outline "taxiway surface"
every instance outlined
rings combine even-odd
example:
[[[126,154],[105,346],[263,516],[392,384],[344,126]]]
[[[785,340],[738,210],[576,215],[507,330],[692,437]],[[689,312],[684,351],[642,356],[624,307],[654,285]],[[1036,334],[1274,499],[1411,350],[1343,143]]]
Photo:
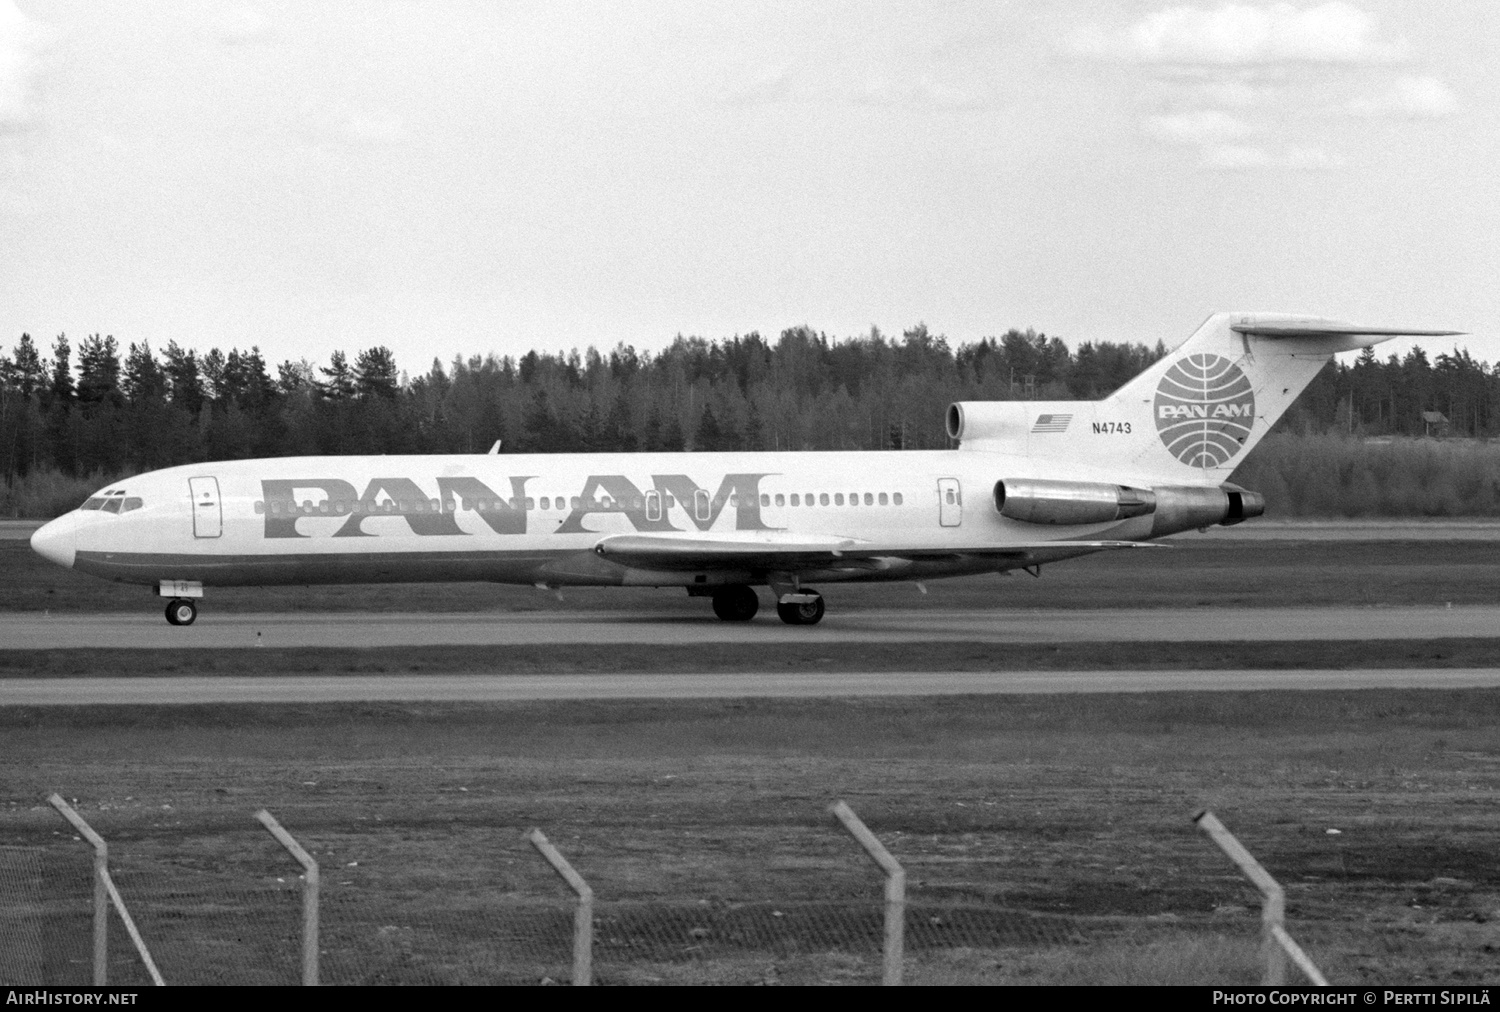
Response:
[[[1500,687],[1500,669],[1378,669],[1278,671],[1231,669],[1227,670],[974,672],[583,674],[549,675],[298,676],[11,679],[0,683],[0,706],[128,704],[398,702],[510,702],[548,700],[839,697],[1277,690],[1342,690],[1384,688],[1458,689]]]
[[[1391,607],[1054,610],[874,611],[829,614],[818,627],[791,627],[764,613],[751,623],[725,623],[708,616],[683,617],[653,612],[558,612],[431,614],[334,613],[311,614],[215,614],[207,608],[193,627],[170,627],[155,609],[143,614],[0,614],[0,649],[325,647],[448,646],[521,646],[579,644],[691,645],[697,643],[979,642],[994,643],[1293,641],[1495,637],[1500,634],[1500,606]]]

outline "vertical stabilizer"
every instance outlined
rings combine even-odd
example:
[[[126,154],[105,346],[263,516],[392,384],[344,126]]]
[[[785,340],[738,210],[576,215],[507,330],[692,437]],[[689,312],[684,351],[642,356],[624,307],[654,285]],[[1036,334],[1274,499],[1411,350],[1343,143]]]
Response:
[[[1127,465],[1130,471],[1169,480],[1214,483],[1223,482],[1288,408],[1334,354],[1369,346],[1399,335],[1436,336],[1460,332],[1365,326],[1292,314],[1218,313],[1208,318],[1193,335],[1108,398],[1092,402],[970,402],[950,407],[949,430],[965,448],[1064,458],[1100,467]]]

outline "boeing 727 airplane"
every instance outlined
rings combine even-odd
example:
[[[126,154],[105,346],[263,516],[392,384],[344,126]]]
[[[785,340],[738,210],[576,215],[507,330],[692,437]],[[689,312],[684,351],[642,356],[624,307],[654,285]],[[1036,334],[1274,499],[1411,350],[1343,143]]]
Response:
[[[228,461],[168,468],[117,482],[33,533],[32,548],[53,562],[110,580],[148,585],[167,600],[167,622],[189,626],[207,587],[223,586],[489,580],[554,588],[571,585],[680,587],[709,599],[721,620],[747,621],[759,611],[758,586],[769,586],[782,622],[809,626],[824,617],[824,598],[808,584],[844,581],[911,581],[1036,567],[1095,552],[1140,547],[1166,534],[1245,521],[1264,512],[1263,496],[1227,482],[1230,474],[1332,356],[1400,335],[1451,335],[1459,332],[1364,326],[1288,314],[1219,313],[1162,359],[1106,399],[1080,402],[961,402],[948,407],[947,428],[959,448],[942,451],[773,452],[309,457]]]

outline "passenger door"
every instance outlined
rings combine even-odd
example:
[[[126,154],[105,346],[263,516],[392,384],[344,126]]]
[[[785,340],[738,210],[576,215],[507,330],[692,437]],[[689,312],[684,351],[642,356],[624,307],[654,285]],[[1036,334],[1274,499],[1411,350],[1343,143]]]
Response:
[[[222,534],[222,508],[216,477],[194,477],[189,479],[190,490],[193,506],[193,530],[195,538],[219,538]]]
[[[956,527],[961,525],[962,511],[961,490],[959,480],[954,478],[939,478],[938,483],[938,489],[940,509],[940,525],[947,527]]]

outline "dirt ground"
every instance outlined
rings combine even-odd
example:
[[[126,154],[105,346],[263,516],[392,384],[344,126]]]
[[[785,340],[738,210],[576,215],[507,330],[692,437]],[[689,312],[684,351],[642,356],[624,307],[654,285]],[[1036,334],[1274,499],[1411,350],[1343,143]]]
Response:
[[[1483,690],[1172,694],[914,699],[321,706],[5,707],[0,680],[0,891],[34,902],[72,894],[74,909],[23,947],[68,981],[86,973],[87,850],[42,798],[55,789],[72,800],[110,842],[113,865],[169,980],[295,982],[296,871],[251,815],[266,806],[320,859],[325,881],[325,979],[334,982],[531,982],[566,979],[567,896],[522,837],[540,826],[590,881],[599,899],[598,977],[602,982],[857,983],[879,979],[880,882],[873,866],[827,814],[830,802],[845,798],[909,869],[907,978],[914,983],[1255,982],[1258,897],[1190,819],[1211,807],[1288,889],[1288,927],[1334,983],[1500,982],[1500,692]],[[1500,596],[1500,546],[1472,543],[1205,543],[1075,561],[1028,576],[935,582],[925,599],[907,586],[823,588],[840,608],[901,607],[1252,607],[1257,603],[1490,603]],[[1030,667],[1493,665],[1500,640],[1431,640],[1398,644],[1020,645],[1003,660]],[[408,588],[290,588],[213,592],[214,606],[231,610],[660,608],[667,615],[704,605],[665,591],[576,591],[564,603],[530,589],[467,585]],[[86,578],[37,560],[22,543],[0,543],[0,609],[86,612],[156,607],[146,592]],[[495,661],[457,651],[217,651],[210,663],[222,672],[445,670]],[[0,676],[169,673],[186,660],[169,652],[7,652],[0,643]],[[911,666],[900,650],[851,648],[836,658],[787,650],[707,657],[718,666]],[[509,656],[515,671],[626,670],[640,659],[583,645]],[[114,980],[140,978],[117,924],[112,935]],[[955,667],[998,662],[959,643],[936,660]],[[656,651],[656,664],[703,666],[706,656]],[[0,951],[17,924],[0,917]]]
[[[1500,978],[1500,746],[1494,733],[1500,692],[1242,693],[913,700],[401,706],[98,708],[0,711],[6,754],[0,845],[82,851],[41,795],[62,790],[109,840],[123,882],[172,872],[249,890],[292,872],[250,813],[267,806],[323,861],[335,933],[330,972],[348,979],[513,979],[516,965],[455,967],[422,947],[421,934],[475,937],[462,910],[559,900],[563,893],[521,838],[540,826],[590,881],[608,917],[654,922],[655,948],[621,937],[615,963],[601,941],[603,981],[858,982],[878,976],[878,874],[826,810],[845,798],[908,867],[913,914],[930,934],[909,947],[914,982],[1253,981],[1257,897],[1190,819],[1211,807],[1288,889],[1288,925],[1331,980],[1353,983],[1493,982]],[[818,927],[830,951],[816,954],[818,938],[710,952],[693,940],[770,907]],[[198,974],[190,945],[165,942],[163,973]],[[142,926],[172,936],[171,906],[142,901]],[[567,972],[557,953],[534,964],[531,980]],[[192,921],[195,939],[244,926],[226,914],[227,925]],[[377,939],[404,946],[397,961],[370,952]],[[1002,911],[982,926],[962,921],[976,907]]]

